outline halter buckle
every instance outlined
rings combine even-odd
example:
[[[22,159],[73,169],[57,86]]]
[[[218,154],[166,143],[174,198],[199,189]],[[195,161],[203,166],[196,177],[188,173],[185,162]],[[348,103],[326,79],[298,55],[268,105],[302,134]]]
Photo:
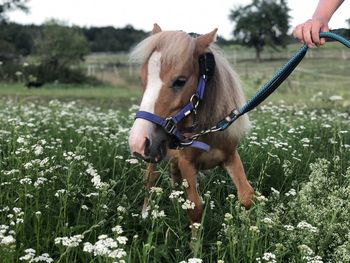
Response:
[[[163,126],[164,130],[169,134],[173,134],[176,129],[176,124],[172,118],[170,117],[165,119],[165,122]]]

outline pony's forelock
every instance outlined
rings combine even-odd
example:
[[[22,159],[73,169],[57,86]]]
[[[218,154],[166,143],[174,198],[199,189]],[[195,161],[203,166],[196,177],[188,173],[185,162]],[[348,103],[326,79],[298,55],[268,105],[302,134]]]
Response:
[[[181,59],[186,58],[193,54],[195,47],[195,39],[190,36],[186,33],[181,31],[165,31],[152,35],[145,39],[136,46],[132,51],[130,55],[131,61],[140,64],[144,64],[147,60],[155,50],[161,52],[162,56],[162,61],[168,65],[172,66],[180,61]]]

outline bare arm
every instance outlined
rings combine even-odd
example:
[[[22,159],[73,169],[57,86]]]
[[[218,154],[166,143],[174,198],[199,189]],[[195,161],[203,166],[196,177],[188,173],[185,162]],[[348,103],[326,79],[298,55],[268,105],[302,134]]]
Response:
[[[331,18],[334,13],[343,2],[345,0],[320,0],[315,11],[312,18],[301,24],[296,27],[293,32],[293,36],[299,40],[300,42],[305,43],[311,48],[314,44],[321,45],[325,43],[325,39],[319,39],[319,32],[325,32],[329,31],[328,24]]]

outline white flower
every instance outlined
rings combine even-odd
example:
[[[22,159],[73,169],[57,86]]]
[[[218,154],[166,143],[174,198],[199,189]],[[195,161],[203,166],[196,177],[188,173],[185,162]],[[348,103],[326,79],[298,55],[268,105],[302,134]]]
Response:
[[[17,143],[22,144],[26,143],[25,142],[25,139],[22,137],[18,137],[17,142]]]
[[[128,159],[127,159],[124,161],[131,164],[135,164],[139,163],[138,159],[132,158]]]
[[[294,226],[290,225],[284,225],[283,227],[288,231],[293,231],[294,230]]]
[[[201,224],[200,223],[194,223],[190,225],[190,229],[191,228],[199,229],[201,226]]]
[[[233,215],[229,213],[225,213],[224,217],[225,221],[229,221],[229,220],[233,219]]]
[[[34,149],[34,154],[37,156],[41,155],[43,152],[43,147],[40,145],[36,145],[36,147]]]
[[[193,209],[195,208],[195,203],[187,199],[181,206],[182,208],[186,210]]]
[[[0,234],[0,244],[3,245],[8,245],[12,244],[16,242],[15,238],[11,235],[5,236],[1,236]]]
[[[187,180],[185,179],[184,180],[183,178],[182,185],[184,188],[188,188],[189,186],[189,184]]]
[[[157,193],[155,194],[159,195],[163,193],[163,189],[160,187],[151,187],[150,192],[151,193]]]
[[[123,245],[127,243],[128,239],[129,238],[122,236],[121,236],[117,237],[117,239],[118,243]]]
[[[119,225],[116,226],[112,228],[112,232],[114,232],[118,234],[122,234],[123,232],[123,230],[121,226]]]
[[[286,194],[285,192],[285,196],[289,197],[290,196],[296,196],[296,190],[292,188],[293,189],[290,189]]]
[[[266,217],[262,219],[262,222],[269,226],[270,228],[274,223],[274,222],[271,218],[267,217]]]
[[[318,229],[305,221],[302,221],[298,223],[297,228],[301,230],[307,230],[313,233],[317,233],[318,231]]]
[[[169,196],[169,198],[173,200],[173,199],[177,199],[182,195],[185,193],[182,191],[177,191],[173,190]]]
[[[258,227],[256,226],[250,226],[249,230],[253,232],[254,233],[259,233],[260,231]]]
[[[80,235],[77,235],[69,237],[59,237],[55,238],[55,244],[60,244],[67,247],[77,247],[81,243],[84,236],[79,234]]]
[[[328,98],[330,99],[328,100],[333,101],[338,101],[343,100],[343,97],[338,95],[334,95]]]

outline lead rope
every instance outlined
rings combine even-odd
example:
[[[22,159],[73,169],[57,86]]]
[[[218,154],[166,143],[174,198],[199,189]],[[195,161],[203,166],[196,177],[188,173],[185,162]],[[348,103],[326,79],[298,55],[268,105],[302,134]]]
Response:
[[[283,81],[289,76],[303,59],[308,49],[306,44],[301,47],[289,61],[275,73],[271,80],[270,80],[264,85],[260,89],[242,108],[238,110],[236,109],[232,110],[230,114],[220,121],[214,126],[208,129],[199,132],[189,137],[191,142],[206,134],[212,133],[225,130],[241,116],[247,113],[256,107],[261,103],[278,88]],[[322,32],[319,34],[321,38],[327,38],[335,40],[350,48],[350,41],[341,36],[331,32]],[[190,146],[189,142],[183,145],[185,147]]]

